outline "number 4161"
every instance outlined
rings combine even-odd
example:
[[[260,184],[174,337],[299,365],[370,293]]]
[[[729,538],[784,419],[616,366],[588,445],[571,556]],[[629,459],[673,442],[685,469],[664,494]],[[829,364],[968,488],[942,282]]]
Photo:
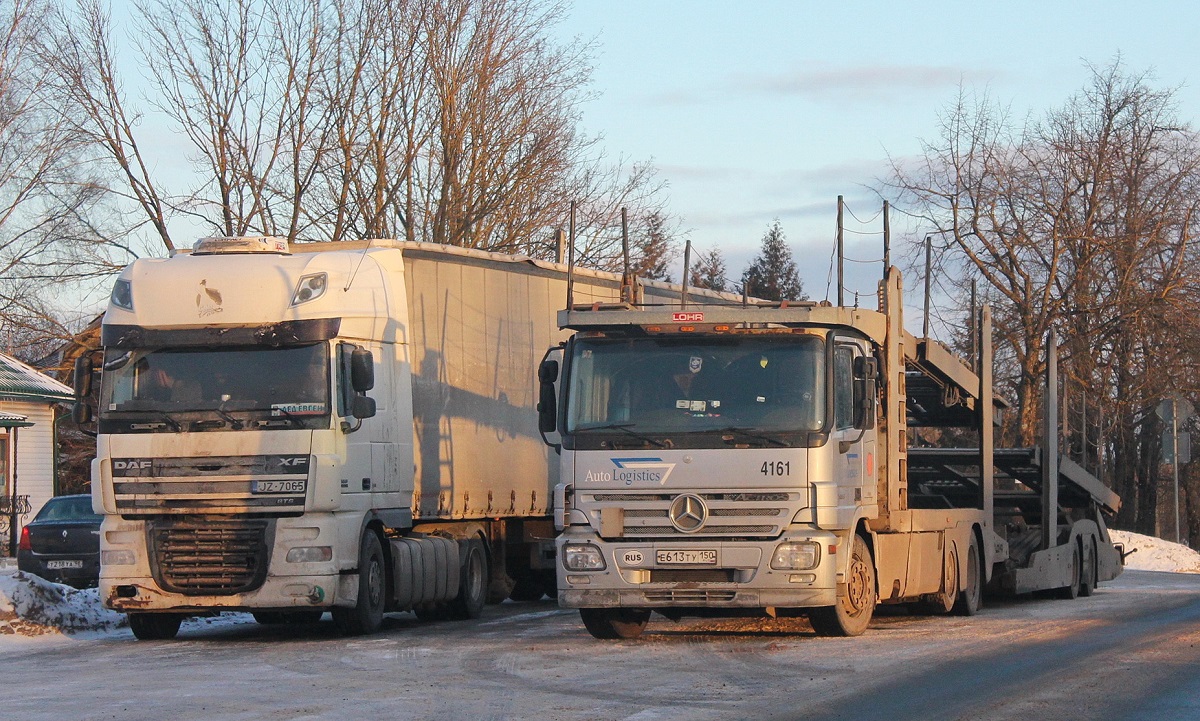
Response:
[[[790,461],[776,461],[774,462],[764,462],[761,467],[760,471],[762,475],[771,476],[790,476]]]

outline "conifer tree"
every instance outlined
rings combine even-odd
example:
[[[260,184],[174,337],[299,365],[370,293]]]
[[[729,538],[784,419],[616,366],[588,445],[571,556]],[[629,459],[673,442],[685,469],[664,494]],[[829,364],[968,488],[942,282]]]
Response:
[[[763,236],[760,251],[742,275],[742,286],[749,295],[769,300],[800,300],[807,299],[790,249],[778,218],[776,218]]]
[[[639,278],[671,282],[668,266],[677,254],[667,219],[661,212],[655,211],[646,217],[642,240],[634,251],[632,262],[632,272]]]
[[[726,276],[725,260],[719,249],[714,247],[698,256],[697,260],[690,273],[689,283],[691,287],[720,291],[726,290],[728,283]]]

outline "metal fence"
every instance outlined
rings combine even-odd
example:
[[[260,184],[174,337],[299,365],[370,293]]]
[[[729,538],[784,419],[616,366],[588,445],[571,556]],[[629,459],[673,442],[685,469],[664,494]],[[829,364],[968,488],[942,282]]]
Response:
[[[29,495],[16,495],[14,496],[0,496],[0,555],[7,556],[14,556],[16,549],[11,546],[12,535],[11,530],[16,523],[17,528],[24,523],[31,511]]]

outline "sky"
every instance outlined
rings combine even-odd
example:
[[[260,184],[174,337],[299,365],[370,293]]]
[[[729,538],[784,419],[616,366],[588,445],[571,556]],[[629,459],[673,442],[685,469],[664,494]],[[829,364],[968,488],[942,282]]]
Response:
[[[1103,67],[1119,55],[1129,73],[1152,71],[1156,88],[1176,88],[1180,117],[1195,125],[1200,119],[1200,56],[1194,36],[1200,25],[1200,3],[1097,0],[1090,2],[828,2],[745,0],[739,2],[644,0],[576,0],[557,29],[559,42],[594,41],[593,98],[582,108],[585,131],[601,134],[608,156],[653,162],[667,187],[670,208],[697,249],[721,248],[733,278],[752,260],[771,221],[778,217],[789,240],[808,295],[818,299],[837,295],[830,282],[838,194],[846,198],[846,258],[878,262],[882,257],[881,198],[872,190],[888,172],[889,158],[902,159],[919,153],[922,139],[936,139],[939,113],[963,90],[986,94],[1009,107],[1015,117],[1038,116],[1066,101],[1089,82],[1087,62]],[[882,263],[847,262],[847,297],[873,295]],[[893,215],[893,249],[925,233]],[[910,290],[907,304],[915,309],[921,302]],[[905,285],[915,289],[921,281],[909,275]]]
[[[1200,24],[1200,3],[1164,0],[1068,2],[1011,0],[990,3],[923,0],[919,3],[871,2],[820,3],[808,0],[566,0],[566,11],[551,40],[593,43],[592,98],[582,106],[583,131],[598,136],[608,158],[653,163],[665,184],[668,210],[680,219],[683,234],[701,252],[718,246],[726,259],[728,277],[736,279],[753,258],[770,223],[778,218],[787,236],[809,297],[836,298],[833,274],[837,195],[846,197],[846,282],[848,303],[859,293],[868,306],[882,272],[881,200],[874,190],[888,173],[889,158],[902,162],[920,152],[921,139],[936,139],[939,115],[960,91],[985,94],[1010,107],[1013,117],[1038,116],[1060,105],[1089,82],[1088,62],[1103,67],[1119,55],[1128,73],[1152,72],[1155,88],[1175,88],[1181,119],[1200,126],[1200,55],[1192,38]],[[182,163],[175,130],[146,126],[148,146],[159,148],[166,163]],[[893,213],[893,249],[898,253],[926,231]],[[919,274],[906,274],[909,329],[921,304]],[[128,0],[112,0],[118,26],[132,15]],[[682,275],[682,256],[671,271],[677,281]],[[934,336],[945,334],[935,318]]]

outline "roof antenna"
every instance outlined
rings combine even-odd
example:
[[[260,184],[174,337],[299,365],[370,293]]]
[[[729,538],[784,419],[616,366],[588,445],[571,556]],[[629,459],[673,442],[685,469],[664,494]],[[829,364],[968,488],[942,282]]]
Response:
[[[692,244],[690,238],[685,243],[684,260],[684,268],[682,281],[681,300],[681,310],[686,310],[688,306],[688,286],[690,271],[690,260]]]
[[[573,298],[574,268],[576,229],[576,201],[572,200],[570,207],[569,230],[569,236],[567,252],[568,258],[567,280],[566,303],[566,309],[569,311],[573,309]]]
[[[368,241],[362,250],[358,261],[348,280],[346,285],[343,289],[343,292],[348,291],[354,281],[364,259],[373,242],[374,238],[366,240]]]

